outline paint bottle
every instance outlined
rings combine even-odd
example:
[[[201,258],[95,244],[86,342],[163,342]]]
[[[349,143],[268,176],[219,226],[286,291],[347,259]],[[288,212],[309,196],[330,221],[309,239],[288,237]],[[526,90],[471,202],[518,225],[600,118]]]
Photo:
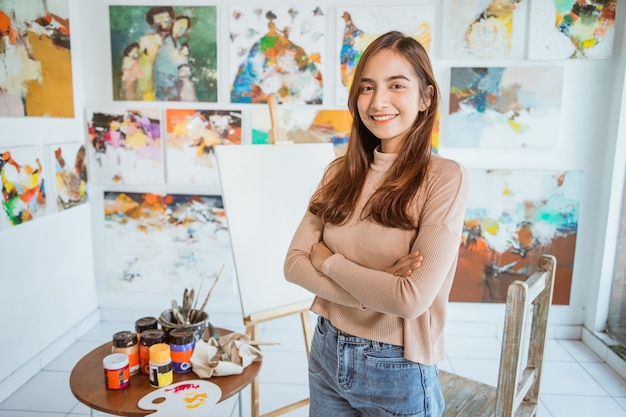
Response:
[[[138,319],[135,323],[135,330],[138,336],[139,341],[141,338],[141,333],[146,330],[157,329],[158,325],[157,319],[154,317],[145,317]]]
[[[121,353],[113,353],[106,356],[103,360],[103,364],[106,388],[114,390],[122,389],[128,387],[130,383],[130,376],[128,355]]]
[[[195,339],[192,330],[188,329],[173,329],[169,335],[169,343],[171,351],[172,364],[174,373],[186,373],[192,371],[191,358],[195,344]]]
[[[149,347],[149,377],[151,385],[156,388],[163,387],[169,385],[173,382],[173,375],[170,346],[165,343],[158,343]]]
[[[127,331],[121,331],[113,334],[112,349],[112,353],[124,353],[128,355],[130,372],[130,375],[134,375],[138,373],[139,369],[139,348],[137,336],[135,332]]]
[[[139,341],[139,354],[140,370],[144,375],[149,375],[149,362],[150,358],[149,353],[149,347],[155,344],[164,342],[165,338],[163,330],[157,329],[150,329],[142,331]]]

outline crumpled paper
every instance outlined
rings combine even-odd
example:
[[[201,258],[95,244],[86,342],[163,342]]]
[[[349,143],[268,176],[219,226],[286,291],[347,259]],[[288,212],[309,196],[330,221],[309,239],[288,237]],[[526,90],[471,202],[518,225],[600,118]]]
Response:
[[[209,378],[213,376],[222,376],[239,374],[243,373],[244,369],[253,362],[262,359],[262,354],[258,349],[249,344],[250,339],[247,335],[233,332],[220,337],[219,342],[224,350],[230,356],[231,361],[222,360],[222,353],[219,348],[217,339],[211,337],[208,342],[201,340],[196,342],[190,361],[192,365],[192,370],[201,378]]]

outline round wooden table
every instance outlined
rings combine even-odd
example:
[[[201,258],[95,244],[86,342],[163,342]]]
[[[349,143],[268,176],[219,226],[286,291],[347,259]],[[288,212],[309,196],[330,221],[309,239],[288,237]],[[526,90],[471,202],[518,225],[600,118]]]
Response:
[[[130,386],[120,390],[111,390],[106,388],[102,361],[104,357],[111,353],[112,343],[107,342],[92,351],[79,360],[72,370],[70,377],[70,388],[74,396],[81,402],[92,409],[116,415],[132,417],[142,417],[154,412],[154,410],[142,410],[137,405],[138,401],[144,396],[156,389],[151,386],[148,376],[140,372],[135,375],[131,376]],[[238,393],[253,381],[260,371],[261,361],[256,361],[244,369],[242,374],[236,375],[213,377],[207,380],[219,386],[222,392],[220,402],[225,400]],[[174,383],[186,380],[200,379],[193,371],[182,374],[174,374]],[[229,332],[222,329],[218,329],[222,335]]]

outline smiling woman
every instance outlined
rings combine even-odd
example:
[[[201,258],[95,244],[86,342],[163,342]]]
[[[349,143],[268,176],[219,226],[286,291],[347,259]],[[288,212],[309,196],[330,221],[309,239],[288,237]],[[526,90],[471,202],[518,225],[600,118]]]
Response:
[[[313,339],[309,363],[310,416],[380,414],[384,409],[391,415],[441,416],[444,402],[438,381],[437,362],[444,359],[443,342],[446,307],[456,265],[464,215],[469,193],[468,173],[459,163],[431,154],[431,137],[437,114],[439,93],[427,53],[419,42],[398,32],[389,32],[374,40],[363,53],[355,71],[348,104],[353,120],[347,152],[330,164],[293,238],[285,260],[285,278],[316,294],[311,310],[320,316]]]

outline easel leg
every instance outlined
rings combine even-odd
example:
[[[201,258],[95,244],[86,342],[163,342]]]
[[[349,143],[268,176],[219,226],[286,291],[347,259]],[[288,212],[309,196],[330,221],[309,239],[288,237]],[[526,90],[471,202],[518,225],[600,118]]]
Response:
[[[257,375],[254,379],[251,384],[251,417],[259,417],[259,378]],[[256,323],[252,324],[248,324],[246,327],[246,332],[251,340],[258,340],[258,327]]]
[[[249,316],[243,319],[246,327],[246,334],[253,340],[259,340],[258,323],[276,319],[294,314],[300,314],[304,337],[307,359],[310,353],[312,337],[312,328],[310,320],[310,312],[309,314],[310,303],[301,303],[297,305],[284,307],[274,310],[262,313],[258,313],[254,316]],[[259,377],[257,376],[251,384],[251,404],[252,408],[251,413],[251,417],[275,417],[286,413],[309,404],[309,398],[293,403],[267,413],[261,416],[259,410]]]

